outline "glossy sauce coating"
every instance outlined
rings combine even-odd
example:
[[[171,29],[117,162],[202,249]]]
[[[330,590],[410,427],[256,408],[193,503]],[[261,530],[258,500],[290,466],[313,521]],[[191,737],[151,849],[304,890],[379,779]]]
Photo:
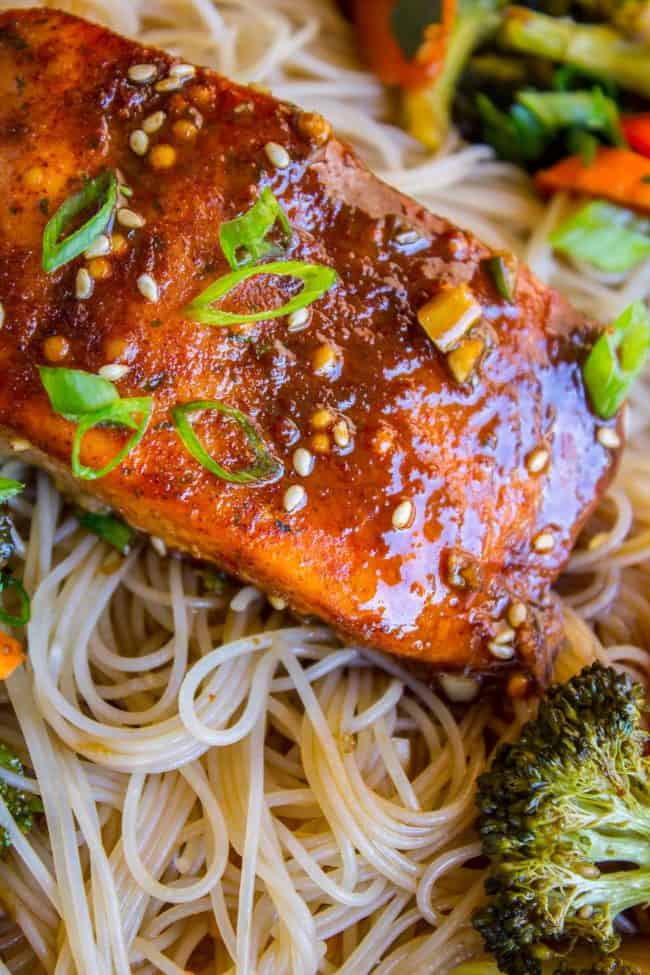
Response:
[[[5,313],[0,336],[0,427],[30,442],[41,461],[67,471],[75,426],[52,411],[36,371],[39,363],[95,371],[112,362],[130,367],[117,383],[121,396],[153,395],[156,410],[144,440],[115,472],[80,487],[174,548],[216,563],[283,598],[300,611],[318,614],[352,639],[448,669],[485,671],[522,665],[544,681],[559,631],[549,587],[568,557],[576,535],[613,473],[617,452],[599,444],[580,369],[596,332],[557,295],[520,268],[514,304],[501,299],[483,262],[490,252],[481,243],[379,182],[318,118],[199,68],[173,91],[155,90],[175,60],[54,10],[0,14],[0,299]],[[226,329],[192,323],[183,309],[228,267],[219,244],[219,224],[246,212],[267,185],[280,200],[295,231],[284,259],[327,264],[339,273],[338,285],[309,307],[308,322],[293,331],[285,318]],[[209,473],[184,448],[170,422],[170,407],[194,399],[218,399],[247,413],[285,469],[282,478],[263,486],[230,485]],[[115,169],[134,194],[123,204],[146,221],[138,230],[115,224],[112,252],[100,258],[78,258],[50,275],[41,270],[41,240],[48,218],[83,181],[106,168]],[[417,311],[445,286],[467,283],[482,307],[488,348],[469,381],[460,384],[417,320]],[[238,430],[212,413],[199,416],[194,427],[213,456],[233,470],[251,461]],[[255,277],[223,303],[229,311],[279,306],[294,291],[286,280]],[[82,459],[95,467],[108,461],[124,438],[116,429],[98,428],[85,438]],[[130,147],[132,135],[157,111],[166,115],[141,156]],[[498,651],[509,609],[516,602],[527,610],[505,653]],[[157,67],[153,83],[131,81],[128,71],[138,64]],[[82,300],[75,295],[81,267],[92,275],[92,295]],[[159,293],[153,302],[137,289],[142,275],[150,275]],[[303,503],[287,512],[287,489],[304,487]],[[274,165],[270,142],[287,151],[289,166]],[[314,469],[293,459],[298,447],[309,452]],[[538,472],[530,457],[547,450],[549,462]]]

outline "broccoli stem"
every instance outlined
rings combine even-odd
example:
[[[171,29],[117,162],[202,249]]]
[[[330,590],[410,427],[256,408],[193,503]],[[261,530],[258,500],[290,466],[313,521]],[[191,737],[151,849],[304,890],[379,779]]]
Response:
[[[572,908],[577,912],[584,908],[591,907],[595,909],[605,906],[609,915],[613,918],[622,912],[638,905],[650,902],[650,869],[636,869],[628,871],[619,871],[601,875],[598,879],[581,881],[573,899]]]
[[[617,31],[607,26],[580,24],[569,19],[554,18],[524,7],[512,6],[505,11],[498,42],[506,49],[547,58],[553,61],[567,63],[592,75],[606,77],[623,87],[650,98],[650,44],[624,40]]]
[[[452,100],[461,74],[467,61],[476,47],[496,31],[499,25],[500,17],[496,10],[484,9],[480,7],[470,13],[460,13],[448,42],[448,46],[442,68],[434,82],[422,88],[405,91],[403,95],[403,109],[408,130],[429,148],[436,150],[441,146],[448,133]]]
[[[593,833],[586,836],[575,837],[575,846],[579,847],[580,842],[588,843],[588,859],[595,864],[601,864],[609,862],[633,863],[640,867],[650,867],[650,846],[647,841],[624,835],[613,836],[597,833]]]

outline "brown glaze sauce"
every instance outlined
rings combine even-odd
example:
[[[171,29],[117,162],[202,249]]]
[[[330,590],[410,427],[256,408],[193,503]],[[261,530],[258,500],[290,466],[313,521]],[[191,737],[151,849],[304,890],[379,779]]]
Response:
[[[60,365],[94,372],[114,360],[131,367],[118,384],[121,396],[153,395],[156,411],[143,442],[114,473],[85,487],[135,525],[198,557],[212,560],[282,596],[299,610],[316,613],[352,638],[451,670],[525,667],[544,680],[560,630],[549,587],[565,562],[578,532],[613,474],[617,454],[596,442],[597,420],[588,404],[580,369],[596,330],[522,267],[513,305],[500,298],[482,260],[491,253],[480,242],[382,184],[313,116],[201,69],[170,93],[128,80],[132,65],[154,64],[160,81],[174,61],[65,14],[34,10],[0,15],[0,292],[5,318],[0,334],[0,424],[67,468],[74,426],[52,412],[37,374],[47,348],[65,351]],[[309,307],[308,324],[294,332],[284,318],[228,328],[197,325],[183,312],[189,302],[229,269],[219,244],[219,225],[247,211],[264,187],[270,187],[292,222],[294,237],[283,259],[322,263],[338,271],[338,285]],[[51,275],[41,271],[41,242],[46,221],[83,180],[107,168],[117,170],[133,194],[126,205],[147,221],[141,229],[112,228],[127,240],[103,260],[89,300],[75,298],[76,272],[93,264],[80,257]],[[250,416],[285,470],[274,484],[242,487],[218,480],[187,453],[169,421],[170,406],[198,398],[222,400]],[[464,282],[481,304],[490,345],[469,382],[459,384],[417,320],[417,311],[443,287]],[[246,446],[237,431],[210,412],[195,425],[208,450],[227,468],[247,465]],[[255,278],[223,302],[228,311],[278,307],[293,291],[285,279]],[[512,640],[513,658],[504,661],[489,648],[512,601],[523,601],[529,612]],[[114,455],[121,433],[101,427],[86,437],[83,460],[97,466]],[[143,157],[129,149],[129,135],[157,110],[167,114]],[[313,471],[303,478],[293,470],[293,454],[299,446],[315,455]],[[306,489],[306,503],[298,511],[285,511],[284,494],[293,483]],[[170,168],[155,169],[152,147],[173,146],[175,157]],[[136,284],[147,273],[159,287],[159,301],[147,302]],[[541,447],[551,455],[545,470],[531,474],[526,460]],[[288,168],[273,166],[267,147],[272,141],[289,152]],[[393,527],[394,510],[406,500],[413,514],[406,528]],[[325,429],[314,427],[314,413],[329,408],[334,422]],[[316,371],[323,346],[334,352],[332,368]],[[350,438],[334,438],[334,423],[344,419]],[[536,551],[536,538],[551,533],[552,549]]]

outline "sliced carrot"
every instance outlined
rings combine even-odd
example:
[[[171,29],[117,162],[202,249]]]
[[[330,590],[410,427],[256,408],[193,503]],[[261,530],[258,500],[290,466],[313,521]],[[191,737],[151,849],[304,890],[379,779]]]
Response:
[[[562,190],[602,197],[637,210],[650,211],[650,159],[640,154],[625,149],[602,147],[591,164],[585,165],[579,156],[572,156],[547,169],[537,173],[536,182],[541,189],[548,192]]]
[[[366,62],[384,83],[411,89],[423,87],[437,77],[444,60],[449,35],[455,23],[457,0],[442,0],[442,23],[431,23],[425,30],[422,44],[413,61],[407,58],[393,32],[391,18],[397,0],[353,0],[351,7],[360,46]]]
[[[10,676],[18,666],[24,662],[25,656],[20,642],[14,638],[0,631],[0,679],[4,680]]]

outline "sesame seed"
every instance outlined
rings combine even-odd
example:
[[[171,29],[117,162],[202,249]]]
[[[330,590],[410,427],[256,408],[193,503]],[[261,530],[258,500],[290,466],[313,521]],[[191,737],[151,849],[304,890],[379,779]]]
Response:
[[[537,448],[530,453],[526,459],[526,465],[527,469],[530,473],[535,474],[542,472],[547,465],[550,457],[549,451],[544,448]]]
[[[146,222],[143,216],[127,208],[120,208],[117,212],[117,219],[119,224],[129,229],[138,229],[143,227]]]
[[[145,131],[141,129],[136,129],[130,134],[129,141],[130,148],[136,155],[143,156],[147,153],[149,146],[149,138]]]
[[[400,503],[394,510],[392,516],[392,525],[395,530],[402,530],[408,528],[412,523],[414,516],[414,506],[411,501],[407,500]]]
[[[339,360],[337,355],[337,351],[331,344],[323,344],[316,349],[312,356],[312,369],[318,374],[324,374],[331,375],[335,373]]]
[[[179,119],[173,125],[172,130],[175,138],[182,142],[191,142],[198,136],[198,129],[194,123],[187,119]]]
[[[334,426],[332,430],[332,436],[337,446],[344,448],[348,446],[350,442],[350,429],[346,419],[340,419]]]
[[[395,237],[396,242],[401,245],[407,245],[417,243],[421,238],[417,231],[410,229],[412,230],[407,230],[400,233]]]
[[[533,541],[533,548],[539,553],[546,553],[551,551],[555,545],[555,539],[554,534],[550,531],[543,531],[536,535]]]
[[[442,674],[439,678],[440,685],[447,699],[453,703],[468,703],[475,699],[480,689],[480,685],[478,681],[467,676],[451,674]]]
[[[151,275],[147,274],[141,274],[137,280],[137,286],[139,291],[144,298],[151,302],[157,302],[159,299],[159,288],[157,283]]]
[[[597,879],[602,875],[600,870],[595,864],[582,863],[574,865],[577,872],[587,879]]]
[[[521,626],[525,621],[527,617],[527,609],[525,604],[519,600],[510,604],[507,614],[508,623],[515,629]]]
[[[110,381],[118,381],[125,377],[129,373],[130,369],[128,365],[116,363],[109,363],[99,368],[98,373],[99,376]]]
[[[104,258],[98,257],[99,258],[94,258],[89,262],[88,270],[94,280],[102,280],[111,276],[112,268],[110,262]]]
[[[292,485],[284,492],[283,503],[284,510],[289,513],[299,510],[304,506],[307,500],[307,495],[305,489],[299,485]]]
[[[266,144],[264,148],[267,157],[273,166],[279,169],[285,169],[290,165],[291,159],[290,155],[284,147],[278,143],[270,141]]]
[[[157,111],[143,119],[142,128],[147,135],[151,135],[160,130],[166,119],[166,113],[163,111]]]
[[[10,440],[10,446],[12,450],[18,452],[22,452],[31,449],[31,444],[28,440],[21,438],[15,438]]]
[[[4,325],[5,319],[5,312],[4,307],[2,303],[0,303],[0,328]]]
[[[284,611],[287,607],[287,602],[283,598],[273,595],[269,595],[268,600],[269,604],[277,611]]]
[[[621,446],[621,441],[615,429],[610,427],[599,427],[597,431],[597,439],[600,444],[606,448],[611,449],[616,449]]]
[[[77,299],[82,300],[86,300],[92,295],[94,287],[94,282],[90,274],[86,268],[80,268],[77,273],[75,283],[75,294]]]
[[[494,658],[505,661],[513,658],[515,653],[514,649],[511,644],[498,644],[493,640],[488,643],[488,649],[490,653]]]
[[[312,453],[305,448],[301,447],[296,449],[293,455],[293,466],[295,471],[302,477],[307,477],[312,473],[315,463],[315,459]]]
[[[194,77],[196,73],[196,69],[193,65],[185,63],[180,63],[172,66],[169,71],[169,77],[178,78],[184,80]]]
[[[127,73],[130,81],[140,84],[149,83],[157,77],[158,71],[157,67],[152,64],[138,64],[129,68]]]
[[[47,177],[46,170],[42,167],[38,166],[34,166],[26,170],[23,176],[24,185],[29,189],[34,190],[41,189],[45,184]]]
[[[167,93],[179,90],[182,86],[182,79],[171,76],[172,77],[165,78],[158,82],[155,87],[156,91],[160,93]]]
[[[67,357],[70,351],[70,346],[69,342],[65,336],[57,335],[51,335],[43,342],[43,352],[47,360],[51,362],[61,362]]]
[[[98,257],[104,256],[110,253],[112,248],[111,241],[105,234],[100,234],[89,246],[84,253],[84,257],[89,260]]]
[[[124,253],[128,248],[128,243],[125,237],[122,234],[116,233],[111,234],[111,244],[112,252],[118,256]]]
[[[115,362],[125,355],[129,350],[129,345],[124,339],[119,338],[115,339],[108,339],[103,345],[104,358],[109,362]]]
[[[167,548],[163,540],[156,536],[151,536],[150,541],[151,547],[155,550],[157,554],[164,558],[167,554]]]
[[[166,169],[170,168],[175,164],[177,157],[177,153],[175,148],[168,144],[161,143],[155,146],[151,151],[149,155],[149,163],[155,169]]]
[[[301,308],[291,313],[287,319],[288,330],[293,332],[302,330],[307,324],[310,318],[310,314],[307,308]]]
[[[204,122],[204,118],[201,112],[194,106],[189,106],[188,112],[192,119],[197,129],[202,129]]]
[[[318,454],[325,454],[329,453],[331,446],[331,441],[329,436],[327,433],[321,432],[313,435],[310,442],[313,451]]]
[[[321,145],[325,143],[331,134],[331,126],[319,113],[313,112],[301,112],[297,119],[297,126],[300,133],[307,138],[312,139],[317,145]]]
[[[520,673],[515,673],[509,679],[507,685],[507,693],[510,698],[515,699],[520,699],[526,696],[528,692],[530,684],[528,677],[524,674]]]
[[[334,416],[330,410],[326,408],[320,408],[312,414],[310,422],[314,430],[326,430],[331,426],[334,420]]]
[[[497,645],[504,645],[512,642],[515,635],[514,631],[503,619],[499,624],[496,634],[493,638],[493,642]]]

